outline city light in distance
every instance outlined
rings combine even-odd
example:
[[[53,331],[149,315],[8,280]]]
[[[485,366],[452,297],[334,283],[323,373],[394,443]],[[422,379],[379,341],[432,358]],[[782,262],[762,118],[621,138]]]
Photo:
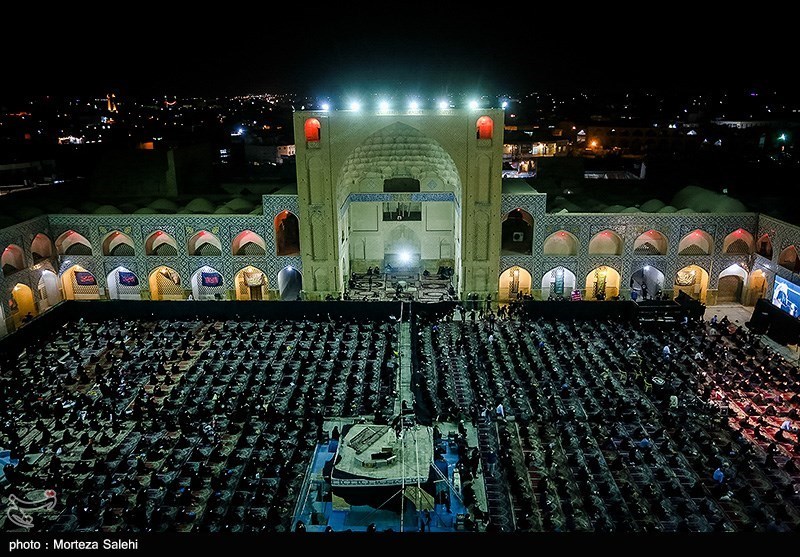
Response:
[[[470,101],[469,102],[469,108],[474,110],[479,108],[479,105],[477,100],[472,100]]]
[[[449,104],[447,101],[443,100],[441,100],[440,102],[439,100],[438,106],[440,110],[445,110],[449,108]]]
[[[418,101],[414,100],[411,100],[409,104],[409,108],[411,111],[415,111],[419,110],[419,105]]]
[[[503,101],[501,105],[501,107],[505,109],[506,108],[508,107],[508,103],[507,101]]]
[[[359,102],[357,101],[352,101],[349,106],[350,106],[350,110],[356,112],[360,110],[361,106]]]
[[[323,103],[321,106],[321,110],[326,112],[330,110],[330,105],[327,103]]]
[[[383,100],[379,101],[379,111],[382,112],[388,112],[390,108],[390,103],[386,100]]]

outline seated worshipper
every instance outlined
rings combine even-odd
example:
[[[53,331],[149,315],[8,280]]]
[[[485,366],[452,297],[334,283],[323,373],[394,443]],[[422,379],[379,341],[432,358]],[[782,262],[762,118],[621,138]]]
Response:
[[[793,428],[791,420],[787,418],[782,423],[775,435],[775,439],[783,441],[788,440],[784,437],[785,432],[796,433],[796,430]]]

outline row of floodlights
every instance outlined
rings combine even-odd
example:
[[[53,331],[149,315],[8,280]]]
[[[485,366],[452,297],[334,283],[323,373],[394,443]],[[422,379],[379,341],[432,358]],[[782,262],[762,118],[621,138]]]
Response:
[[[381,100],[378,104],[378,113],[387,113],[391,111],[391,103],[387,100]],[[411,100],[408,105],[409,112],[417,112],[422,108],[418,100]],[[362,109],[362,105],[360,101],[354,100],[348,105],[348,109],[353,112],[357,112]],[[438,110],[447,110],[454,107],[451,103],[445,100],[442,100],[437,103]],[[468,108],[475,110],[482,108],[477,100],[472,100],[468,102]],[[330,111],[332,106],[328,103],[322,103],[319,108],[323,111]],[[508,101],[503,101],[500,106],[504,109],[508,107]]]

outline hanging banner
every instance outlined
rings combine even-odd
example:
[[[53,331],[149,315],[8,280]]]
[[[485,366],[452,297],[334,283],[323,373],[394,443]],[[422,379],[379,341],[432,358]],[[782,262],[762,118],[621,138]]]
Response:
[[[214,272],[210,273],[202,272],[201,275],[201,284],[206,287],[221,287],[223,282],[222,277],[219,273]]]
[[[553,290],[556,295],[564,295],[564,268],[558,268],[553,272],[554,276],[554,286]]]
[[[93,286],[97,284],[95,277],[89,272],[83,271],[75,271],[74,273],[75,279],[77,284],[81,286]]]
[[[259,272],[255,272],[251,273],[245,272],[244,274],[245,284],[250,287],[253,286],[260,286],[264,284],[264,277],[263,273]]]
[[[133,272],[119,271],[118,274],[119,283],[123,285],[130,286],[135,286],[139,285],[139,281],[137,276]]]

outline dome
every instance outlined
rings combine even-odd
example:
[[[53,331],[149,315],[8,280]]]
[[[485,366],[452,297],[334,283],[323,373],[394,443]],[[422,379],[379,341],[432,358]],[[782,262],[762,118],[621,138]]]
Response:
[[[213,213],[216,208],[214,204],[207,200],[203,198],[195,198],[184,206],[179,212],[184,213]]]
[[[43,214],[42,210],[36,207],[30,206],[22,206],[15,211],[15,215],[20,219],[24,221],[37,217]]]
[[[96,208],[91,212],[94,214],[122,214],[122,212],[116,207],[112,205],[103,205]]]
[[[158,214],[160,213],[154,209],[150,207],[143,207],[133,211],[133,214],[141,215]]]
[[[152,201],[148,206],[153,209],[157,212],[170,213],[175,213],[178,209],[178,205],[174,202],[167,199],[162,198]]]
[[[251,213],[248,214],[255,215],[263,215],[263,207],[261,206],[257,206],[256,208],[249,212]]]
[[[79,205],[78,208],[81,212],[86,213],[93,213],[96,208],[100,207],[100,204],[91,201],[87,201]]]
[[[652,213],[657,212],[664,207],[665,207],[665,203],[660,200],[656,199],[652,199],[647,201],[639,206],[639,210],[643,212],[647,212]]]
[[[123,214],[132,214],[138,207],[138,206],[130,203],[126,203],[124,204],[120,204],[118,207]]]
[[[687,186],[675,194],[672,200],[672,204],[679,209],[691,208],[694,212],[709,213],[746,212],[747,208],[739,201],[726,195],[695,186]]]
[[[693,214],[697,212],[692,209],[687,207],[687,208],[680,209],[676,211],[676,214]]]
[[[677,210],[674,206],[670,205],[667,205],[658,210],[658,213],[673,213],[677,212]]]
[[[214,210],[214,214],[220,215],[235,214],[235,212],[231,208],[224,205]]]
[[[235,213],[247,213],[253,209],[254,205],[250,202],[245,199],[241,198],[235,198],[226,203],[225,206],[231,209]]]
[[[635,207],[627,207],[620,211],[622,213],[639,213],[641,212],[639,208]]]
[[[626,207],[625,207],[621,205],[611,205],[602,210],[603,213],[616,213],[623,212]]]
[[[80,214],[80,211],[70,207],[63,207],[56,213],[59,214]]]
[[[339,186],[351,187],[358,184],[362,179],[370,177],[381,180],[394,177],[409,177],[420,180],[424,190],[427,183],[426,178],[436,178],[444,183],[444,191],[459,191],[461,187],[457,169],[450,155],[434,140],[425,136],[413,127],[397,122],[378,131],[369,137],[350,154],[342,167],[339,180]]]

